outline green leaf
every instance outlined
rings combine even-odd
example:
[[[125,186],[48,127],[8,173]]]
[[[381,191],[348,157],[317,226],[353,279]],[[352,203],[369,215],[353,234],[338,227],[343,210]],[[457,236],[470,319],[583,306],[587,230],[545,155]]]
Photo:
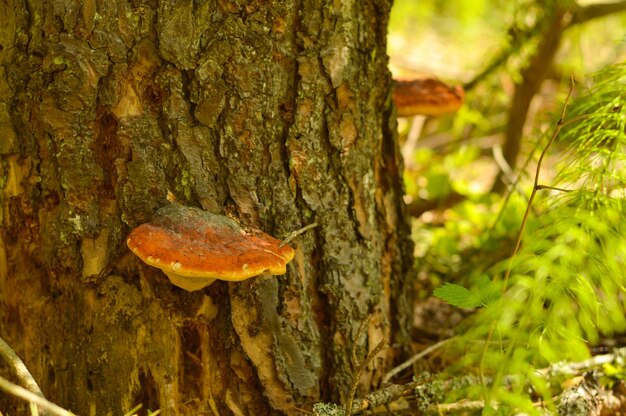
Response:
[[[476,294],[474,296],[479,299],[481,305],[486,306],[498,300],[501,296],[501,289],[500,285],[494,282],[486,275],[482,275],[478,278]]]
[[[447,283],[442,286],[434,290],[433,295],[445,301],[454,306],[462,308],[474,308],[481,305],[481,299],[464,287],[456,284]]]

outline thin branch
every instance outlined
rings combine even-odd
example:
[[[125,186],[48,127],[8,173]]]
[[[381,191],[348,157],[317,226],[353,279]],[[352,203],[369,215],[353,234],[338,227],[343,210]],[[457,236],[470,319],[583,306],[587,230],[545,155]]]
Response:
[[[509,58],[519,51],[520,47],[539,32],[541,22],[539,20],[534,26],[522,32],[517,34],[510,46],[504,50],[498,55],[478,74],[470,81],[464,85],[465,91],[469,91],[491,74],[508,62]],[[564,31],[575,25],[585,23],[593,19],[607,16],[611,14],[622,12],[626,10],[626,0],[619,1],[611,1],[603,3],[592,4],[587,6],[575,6],[572,17],[569,23],[565,26]]]
[[[45,399],[44,395],[34,378],[24,363],[14,350],[0,336],[0,356],[7,364],[14,375],[22,386],[32,393]],[[44,416],[48,416],[50,413],[43,408],[39,409],[30,401],[30,407],[36,411],[37,416],[40,412]]]
[[[356,352],[358,345],[358,343],[364,332],[365,328],[369,323],[373,315],[369,313],[363,320],[359,326],[355,337],[352,343],[350,352],[351,364],[356,367],[359,363],[359,361]]]
[[[405,169],[412,170],[416,164],[413,156],[419,139],[423,130],[427,116],[422,116],[418,115],[410,118],[410,128],[404,144],[401,149],[401,153],[404,163]]]
[[[552,61],[558,50],[565,27],[571,18],[571,13],[564,7],[554,3],[545,13],[545,18],[537,20],[541,25],[541,34],[535,51],[520,70],[520,81],[516,82],[514,91],[508,111],[503,154],[509,165],[514,169],[517,165],[517,160],[521,147],[524,127],[526,124],[532,102],[546,77]],[[502,171],[497,176],[492,186],[492,192],[501,193],[505,188]]]
[[[503,282],[502,293],[506,291],[512,269],[513,259],[518,253],[529,216],[538,188],[539,177],[543,161],[549,149],[559,134],[565,122],[565,113],[575,85],[573,76],[571,76],[570,85],[562,110],[560,117],[556,125],[556,127],[550,139],[540,155],[536,168],[533,188],[523,217],[515,247],[511,255],[511,260],[507,268]]]
[[[470,81],[466,83],[462,86],[467,93],[491,74],[508,62],[509,58],[519,51],[522,45],[523,45],[530,39],[538,33],[541,27],[541,21],[537,21],[534,26],[525,31],[520,32],[516,32],[516,36],[512,40],[511,44],[491,61],[485,68]],[[510,33],[515,28],[511,27],[509,30]]]
[[[610,397],[611,391],[604,391],[597,382],[600,375],[605,375],[602,371],[598,373],[589,373],[594,369],[606,364],[612,364],[621,361],[626,355],[626,348],[615,349],[613,353],[595,356],[581,362],[567,363],[560,362],[543,369],[537,370],[536,374],[542,377],[548,385],[563,376],[578,376],[588,374],[593,374],[592,381],[588,377],[581,383],[548,400],[558,403],[558,414],[571,414],[571,408],[566,405],[583,400],[585,400],[591,391],[593,397],[601,396]],[[446,413],[479,410],[484,407],[484,401],[465,401],[455,403],[436,405],[436,411]],[[511,375],[504,377],[505,382],[510,384],[527,381],[527,377],[519,375]],[[540,401],[532,404],[536,407],[543,407],[546,402]],[[609,406],[604,410],[613,413],[618,409]],[[609,404],[595,400],[596,407]],[[492,403],[493,407],[497,408],[497,404]],[[590,382],[594,385],[589,386]]]
[[[623,360],[626,356],[626,347],[614,349],[612,353],[599,355],[594,356],[584,361],[568,363],[558,362],[546,368],[541,369],[536,371],[538,374],[545,377],[551,375],[578,375],[584,372],[606,364],[613,364],[619,360]]]
[[[513,190],[509,187],[505,193],[505,196],[502,203],[497,215],[489,230],[490,234],[494,231],[500,220],[510,199],[513,194]],[[518,169],[519,173],[516,177],[515,186],[516,184],[516,190],[522,176],[521,172],[526,172],[529,165],[533,158],[534,151],[534,147],[524,162],[522,167]],[[578,116],[573,117],[563,122],[562,127],[564,127],[568,125],[579,121],[588,118],[590,114],[583,114]],[[522,194],[527,201],[529,198]]]
[[[11,382],[0,376],[0,389],[5,391],[10,394],[29,402],[33,403],[55,415],[60,416],[75,416],[74,414],[47,400],[41,396]]]
[[[464,195],[452,190],[449,194],[441,197],[430,200],[418,198],[407,205],[407,213],[414,218],[418,218],[426,212],[434,210],[442,210],[450,208],[466,200],[467,196]]]
[[[21,384],[29,391],[41,397],[44,397],[42,391],[24,363],[11,347],[0,337],[0,356],[8,365]]]
[[[427,383],[423,381],[415,381],[403,385],[395,384],[388,385],[365,396],[363,398],[355,399],[352,407],[352,411],[351,415],[389,403],[406,394],[413,392],[415,388]]]
[[[611,1],[603,3],[589,4],[591,5],[580,7],[580,6],[575,9],[572,19],[568,28],[574,25],[584,23],[590,20],[621,12],[626,11],[626,0],[619,1]]]
[[[533,202],[537,192],[539,177],[543,161],[549,149],[559,134],[565,123],[565,113],[575,85],[573,75],[570,78],[570,87],[563,106],[560,117],[557,123],[553,133],[547,144],[544,148],[537,163],[533,186],[520,227],[514,250],[511,255],[510,259],[503,281],[501,292],[503,294],[506,292],[513,265],[513,260],[519,251],[526,226],[532,207]],[[479,376],[482,384],[484,387],[484,363],[488,346],[493,336],[496,326],[496,321],[494,321],[489,332],[483,349],[481,353],[481,357],[479,365]],[[501,296],[501,301],[505,298]]]
[[[368,314],[358,327],[356,335],[352,342],[350,352],[350,356],[352,367],[357,366],[357,370],[353,373],[351,385],[344,411],[347,416],[352,416],[352,406],[358,385],[359,380],[362,373],[363,366],[358,364],[358,358],[356,354],[358,343],[363,333],[364,329],[369,323],[372,317],[372,314]]]
[[[294,239],[307,231],[316,227],[320,224],[316,223],[312,223],[298,230],[296,230],[292,232],[284,239],[282,241],[279,245],[279,248],[284,246]]]
[[[466,400],[447,404],[437,404],[436,409],[440,414],[444,414],[460,412],[469,412],[483,409],[485,406],[484,401],[480,400],[476,401],[471,401]],[[498,408],[495,405],[494,408]]]
[[[369,352],[363,361],[358,367],[356,372],[352,375],[352,382],[347,402],[344,411],[347,416],[352,416],[353,412],[353,405],[354,399],[360,378],[364,370],[369,364],[380,352],[389,347],[389,346],[384,339],[379,342],[375,348]],[[357,333],[352,345],[351,352],[352,365],[358,365],[358,360],[356,354],[356,350],[358,342],[362,335],[366,326],[368,325],[373,315],[369,313],[358,328]]]
[[[513,194],[513,187],[507,187],[503,200],[495,220],[493,222],[489,230],[489,234],[493,233],[497,225],[498,225]],[[528,155],[521,168],[519,168],[519,172],[515,178],[515,189],[517,189],[522,178],[524,172],[526,172],[529,165],[533,158],[535,151],[536,147],[533,147],[532,151]],[[529,198],[523,193],[521,193],[526,200]]]
[[[435,351],[455,338],[448,338],[430,346],[422,351],[416,354],[412,357],[396,367],[389,371],[383,378],[382,382],[387,383],[390,379],[422,358],[434,351]]]
[[[566,189],[552,186],[546,185],[537,185],[537,190],[553,190],[568,193],[568,192],[572,192],[575,190],[570,189]]]
[[[608,354],[595,356],[581,362],[560,362],[536,371],[536,375],[543,378],[547,384],[555,383],[557,380],[561,380],[563,376],[577,376],[607,364],[618,365],[626,356],[626,348],[619,348]],[[422,387],[428,390],[428,386],[436,380],[432,378],[428,380],[418,380],[404,384],[391,384],[353,401],[352,410],[353,415],[391,402]],[[430,414],[438,412],[442,413],[467,411],[481,409],[486,401],[479,400],[475,401],[463,400],[455,403],[435,405],[425,413]],[[528,383],[528,377],[520,374],[508,375],[503,378],[504,382],[510,386]],[[466,385],[473,384],[472,380],[463,382],[462,377],[447,380],[443,382],[444,389],[448,391],[454,388],[458,388],[459,383]],[[495,381],[489,377],[484,381],[489,384]],[[536,402],[535,407],[541,406],[543,402]],[[444,397],[436,397],[435,400],[440,400]],[[497,403],[491,403],[492,406],[497,407]]]
[[[509,188],[509,194],[515,191],[524,198],[528,201],[528,198],[524,192],[521,188],[519,184],[522,174],[522,169],[517,177],[511,168],[511,167],[504,156],[501,146],[498,144],[492,147],[492,153],[495,161],[498,167],[503,174]],[[533,151],[530,155],[532,159]],[[538,214],[535,210],[534,214]]]
[[[385,340],[381,340],[377,345],[372,351],[370,351],[362,363],[359,367],[357,373],[353,377],[353,383],[350,391],[350,395],[347,402],[345,411],[347,416],[352,416],[356,412],[367,409],[368,407],[363,408],[363,403],[357,403],[355,410],[354,399],[358,385],[358,382],[362,373],[364,370],[378,354],[389,347]]]

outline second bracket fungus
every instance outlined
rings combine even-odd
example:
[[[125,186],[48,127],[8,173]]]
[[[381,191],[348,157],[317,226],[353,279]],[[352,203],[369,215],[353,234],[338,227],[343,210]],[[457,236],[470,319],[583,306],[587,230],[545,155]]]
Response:
[[[211,284],[215,279],[229,281],[240,281],[266,273],[279,276],[286,272],[286,266],[294,257],[294,250],[287,245],[280,247],[280,241],[258,230],[246,231],[234,220],[198,209],[177,204],[171,204],[161,209],[156,213],[151,222],[143,224],[132,230],[127,240],[127,244],[131,251],[147,264],[161,269],[174,285],[189,291],[199,290]]]
[[[464,97],[464,89],[459,85],[451,87],[439,80],[432,78],[425,79],[405,80],[393,80],[393,99],[397,109],[397,115],[400,117],[405,117],[417,115],[436,116],[456,111],[461,107]]]

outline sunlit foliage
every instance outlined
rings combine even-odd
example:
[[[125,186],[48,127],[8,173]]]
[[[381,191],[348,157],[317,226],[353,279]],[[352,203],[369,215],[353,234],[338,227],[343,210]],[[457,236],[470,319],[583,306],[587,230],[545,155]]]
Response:
[[[511,258],[499,262],[488,269],[470,273],[468,288],[452,285],[442,286],[435,294],[458,306],[476,308],[474,313],[458,340],[464,351],[454,350],[461,358],[450,372],[476,372],[481,378],[483,387],[467,394],[532,413],[536,412],[529,388],[544,399],[549,407],[555,390],[536,374],[536,370],[561,360],[580,360],[590,355],[590,347],[599,343],[602,338],[626,331],[626,211],[623,203],[626,175],[623,165],[626,155],[626,65],[615,65],[598,73],[593,87],[581,93],[569,107],[559,139],[566,150],[559,165],[561,169],[554,183],[545,184],[533,215],[524,231],[521,249]],[[509,375],[524,375],[524,383],[510,384]],[[509,268],[511,276],[505,288],[504,276]]]

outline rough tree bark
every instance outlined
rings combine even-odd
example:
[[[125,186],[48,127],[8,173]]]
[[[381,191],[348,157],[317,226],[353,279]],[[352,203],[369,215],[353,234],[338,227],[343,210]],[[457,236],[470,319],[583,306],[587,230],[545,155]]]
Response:
[[[0,330],[7,341],[18,351],[49,399],[81,415],[119,415],[139,402],[166,415],[232,414],[237,415],[293,414],[319,400],[344,400],[353,370],[348,351],[357,328],[368,313],[374,314],[358,351],[363,354],[385,339],[402,349],[410,326],[411,248],[403,203],[385,47],[390,1],[282,1],[10,0],[0,2],[0,302]],[[166,201],[168,189],[184,204],[237,217],[239,221],[279,237],[314,221],[320,225],[291,244],[297,253],[286,275],[237,283],[217,282],[205,290],[189,293],[172,286],[161,272],[142,263],[126,249],[125,238],[131,228],[147,221]],[[363,390],[377,385],[398,351],[397,347],[381,354],[360,379]],[[16,415],[27,407],[1,396],[0,408]]]

